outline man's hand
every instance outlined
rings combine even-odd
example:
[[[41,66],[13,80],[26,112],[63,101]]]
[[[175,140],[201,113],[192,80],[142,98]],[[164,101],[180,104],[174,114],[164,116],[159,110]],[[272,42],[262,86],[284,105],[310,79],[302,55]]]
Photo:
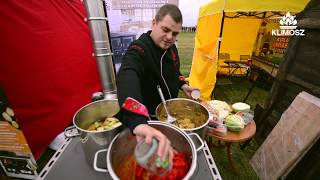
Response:
[[[189,85],[185,84],[181,86],[181,88],[186,96],[187,98],[192,99],[193,99],[191,96],[191,92],[194,90],[200,90],[198,88],[190,87]]]
[[[161,160],[166,160],[167,157],[169,157],[169,162],[172,163],[173,153],[173,148],[171,147],[171,143],[169,139],[163,134],[158,130],[152,127],[147,124],[141,124],[137,126],[136,126],[133,132],[137,137],[137,139],[138,141],[144,139],[147,144],[149,144],[152,142],[152,138],[154,138],[158,140],[159,144],[157,152],[158,155],[160,156]]]

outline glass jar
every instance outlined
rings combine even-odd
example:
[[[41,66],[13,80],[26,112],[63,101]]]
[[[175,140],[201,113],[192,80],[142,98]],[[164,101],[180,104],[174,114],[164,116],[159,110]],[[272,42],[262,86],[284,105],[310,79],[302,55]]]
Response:
[[[144,168],[149,172],[155,175],[162,176],[163,176],[167,173],[168,173],[172,166],[171,165],[168,157],[163,161],[157,154],[158,145],[158,141],[157,140],[153,138],[151,143],[149,144],[146,143],[145,140],[142,140],[137,143],[134,153],[137,163]]]
[[[196,100],[198,100],[200,97],[200,90],[198,89],[196,89],[191,92],[191,97]]]

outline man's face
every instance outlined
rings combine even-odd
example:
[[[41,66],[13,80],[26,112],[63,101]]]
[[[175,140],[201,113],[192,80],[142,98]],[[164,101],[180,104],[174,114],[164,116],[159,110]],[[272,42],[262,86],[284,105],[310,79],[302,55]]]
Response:
[[[157,46],[158,46],[162,49],[167,49],[174,44],[180,31],[181,31],[182,25],[181,23],[176,23],[172,18],[170,15],[166,15],[162,20],[157,22],[156,20],[153,20],[152,25],[152,31],[150,35],[153,40]]]

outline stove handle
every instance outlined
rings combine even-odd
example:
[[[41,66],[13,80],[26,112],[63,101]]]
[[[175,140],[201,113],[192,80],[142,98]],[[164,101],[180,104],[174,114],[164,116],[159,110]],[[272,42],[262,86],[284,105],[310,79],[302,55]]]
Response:
[[[71,126],[67,127],[64,131],[64,135],[69,138],[75,137],[80,135],[80,134],[75,126]]]
[[[95,171],[100,172],[108,172],[108,170],[107,169],[99,168],[97,165],[97,161],[99,154],[103,152],[107,152],[109,150],[107,149],[102,149],[100,150],[95,153],[93,165]]]
[[[198,143],[194,142],[194,143],[196,147],[196,151],[198,152],[203,149],[204,145],[204,143],[200,136],[196,133],[188,133],[188,134],[192,141],[194,141],[192,137],[192,136],[196,138],[197,140],[198,142],[199,140],[200,145],[198,146],[197,147]]]

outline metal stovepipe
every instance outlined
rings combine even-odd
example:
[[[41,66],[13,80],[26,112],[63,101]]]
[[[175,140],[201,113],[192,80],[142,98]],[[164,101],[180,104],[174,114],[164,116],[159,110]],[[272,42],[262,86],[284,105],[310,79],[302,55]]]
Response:
[[[87,12],[87,19],[90,29],[93,42],[94,50],[95,50],[94,57],[95,55],[99,73],[103,89],[104,99],[111,99],[116,98],[116,91],[115,72],[113,63],[112,58],[112,53],[109,38],[107,24],[107,19],[103,1],[101,0],[84,0]]]

